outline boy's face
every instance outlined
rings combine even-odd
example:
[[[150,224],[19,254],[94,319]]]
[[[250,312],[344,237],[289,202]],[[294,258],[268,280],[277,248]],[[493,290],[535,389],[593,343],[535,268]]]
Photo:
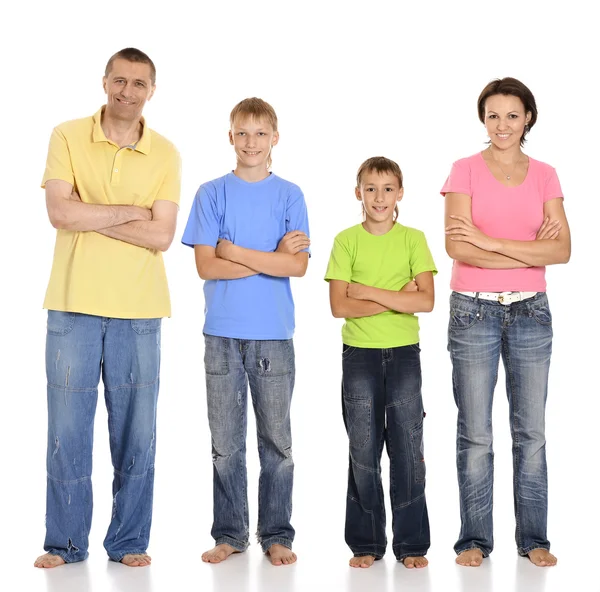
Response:
[[[367,171],[362,176],[360,186],[356,188],[356,195],[357,199],[363,202],[364,211],[368,219],[374,222],[382,222],[393,219],[395,204],[403,198],[403,188],[401,188],[398,178],[394,174],[387,172]]]
[[[277,144],[279,137],[278,132],[274,132],[272,126],[266,121],[262,119],[255,119],[248,117],[246,118],[239,118],[235,120],[229,133],[230,142],[234,147],[236,154],[238,165],[248,168],[262,167],[266,168],[267,164],[267,160],[270,154],[271,148]]]

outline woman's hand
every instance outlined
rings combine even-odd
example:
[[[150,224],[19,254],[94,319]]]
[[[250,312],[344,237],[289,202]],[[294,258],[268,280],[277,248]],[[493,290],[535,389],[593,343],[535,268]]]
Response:
[[[553,220],[551,221],[549,217],[546,217],[536,235],[536,240],[552,240],[557,238],[562,227],[558,220]]]
[[[482,232],[474,225],[472,221],[463,216],[453,215],[449,215],[453,222],[446,227],[446,234],[450,236],[450,240],[469,243],[483,250],[493,252],[497,249],[495,240]]]

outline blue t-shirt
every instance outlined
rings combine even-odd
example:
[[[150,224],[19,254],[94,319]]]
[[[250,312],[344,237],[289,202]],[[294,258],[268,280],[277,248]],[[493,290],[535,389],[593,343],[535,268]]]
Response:
[[[183,244],[190,246],[201,245],[216,247],[218,238],[224,238],[241,247],[268,252],[274,252],[283,236],[289,231],[296,230],[309,234],[307,211],[303,193],[298,186],[273,174],[258,182],[248,183],[231,173],[201,185],[196,195],[182,239]],[[256,340],[282,340],[292,338],[294,330],[294,307],[289,278],[259,274],[254,276],[231,280],[208,280],[204,282],[205,310],[204,333],[221,337]]]

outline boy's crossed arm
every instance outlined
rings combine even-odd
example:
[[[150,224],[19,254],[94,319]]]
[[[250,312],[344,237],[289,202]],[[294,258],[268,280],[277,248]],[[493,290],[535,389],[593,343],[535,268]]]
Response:
[[[277,277],[301,277],[305,274],[308,263],[308,253],[301,252],[310,245],[310,241],[305,233],[298,231],[290,231],[281,239],[275,252],[266,252],[240,247],[227,240],[220,240],[215,248],[203,245],[195,245],[195,254],[197,270],[202,279],[238,279],[255,275],[260,273]]]
[[[428,312],[432,310],[434,302],[434,288],[432,272],[424,272],[417,275],[414,280],[405,285],[400,291],[386,290],[364,285],[337,280],[330,280],[330,303],[333,316],[337,318],[358,318],[372,316],[390,310],[406,313],[421,312]]]

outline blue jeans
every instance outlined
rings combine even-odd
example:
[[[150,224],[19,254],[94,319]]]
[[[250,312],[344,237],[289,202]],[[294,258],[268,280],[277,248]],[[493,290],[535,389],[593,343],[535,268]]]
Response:
[[[99,380],[102,373],[108,415],[111,455],[114,469],[112,517],[104,543],[109,556],[113,561],[120,561],[125,554],[145,552],[148,544],[151,524],[154,472],[156,406],[159,387],[160,343],[161,318],[125,320],[49,310],[48,315],[46,355],[48,418],[46,538],[44,548],[47,552],[60,556],[68,563],[84,560],[88,555],[88,539],[92,516],[92,453],[94,420]]]
[[[213,469],[214,520],[211,533],[217,544],[227,544],[242,552],[248,547],[249,531],[246,460],[247,392],[249,383],[256,420],[258,448],[260,463],[258,523],[257,536],[264,552],[272,545],[279,544],[291,548],[295,532],[290,523],[292,506],[293,469],[290,410],[295,374],[293,340],[244,340],[205,335],[205,362],[208,415],[212,441]]]
[[[458,411],[457,444],[457,464],[460,495],[461,531],[454,550],[458,553],[478,547],[487,557],[493,548],[492,495],[493,481],[492,404],[500,357],[504,363],[512,440],[514,505],[516,520],[516,541],[519,554],[524,555],[537,548],[549,549],[550,545],[546,535],[547,517],[547,474],[545,444],[545,408],[552,341],[551,316],[545,292],[534,297],[508,305],[453,293],[450,298],[449,349],[453,367],[453,389]]]
[[[425,495],[425,466],[423,452],[423,422],[424,414],[421,390],[420,346],[416,345],[386,349],[372,349],[344,346],[342,357],[343,373],[342,390],[343,416],[349,439],[349,466],[345,534],[346,542],[355,556],[371,555],[379,559],[384,555],[387,543],[385,526],[386,520],[380,461],[385,442],[390,462],[390,488],[392,512],[393,551],[397,559],[401,560],[408,556],[424,556],[430,545],[429,523]]]

